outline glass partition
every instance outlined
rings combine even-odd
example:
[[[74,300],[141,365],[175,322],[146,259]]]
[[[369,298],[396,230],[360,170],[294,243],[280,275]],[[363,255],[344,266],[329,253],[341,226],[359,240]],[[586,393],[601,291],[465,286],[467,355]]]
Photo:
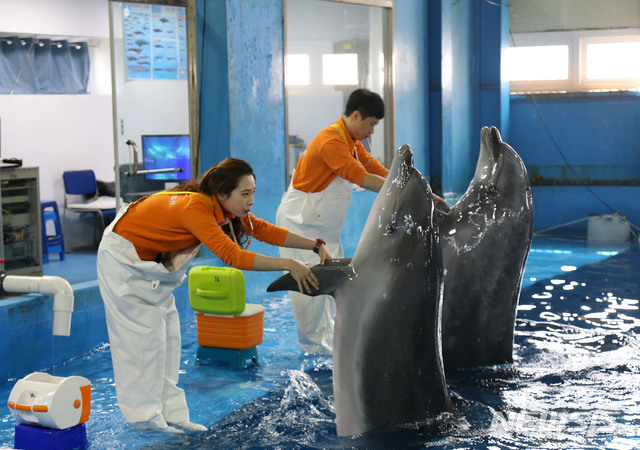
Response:
[[[132,202],[142,197],[171,187],[190,177],[194,163],[189,137],[190,133],[186,19],[187,7],[153,3],[149,1],[109,2],[111,31],[116,177],[116,196],[124,202]]]
[[[302,152],[319,131],[335,122],[343,113],[349,93],[361,86],[380,94],[385,101],[386,114],[365,146],[382,163],[388,167],[391,162],[394,149],[392,62],[391,42],[393,18],[392,1],[360,1],[356,3],[320,0],[297,0],[285,2],[285,26],[286,44],[285,77],[287,104],[288,147],[287,152],[287,184]]]

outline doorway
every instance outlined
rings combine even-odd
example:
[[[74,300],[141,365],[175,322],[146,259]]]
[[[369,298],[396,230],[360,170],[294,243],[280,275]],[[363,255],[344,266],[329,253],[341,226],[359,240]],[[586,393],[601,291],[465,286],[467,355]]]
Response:
[[[149,194],[169,188],[190,179],[193,173],[193,152],[190,144],[187,29],[187,7],[175,4],[180,2],[125,2],[111,1],[108,8],[110,13],[114,128],[115,192],[119,201],[130,202]]]

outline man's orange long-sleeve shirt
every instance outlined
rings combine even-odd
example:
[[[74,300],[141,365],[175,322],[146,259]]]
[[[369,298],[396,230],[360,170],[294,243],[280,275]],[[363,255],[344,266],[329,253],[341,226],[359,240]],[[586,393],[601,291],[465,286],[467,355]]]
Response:
[[[114,232],[132,242],[141,260],[154,260],[158,254],[187,248],[202,243],[228,265],[244,270],[252,270],[256,254],[241,248],[220,228],[225,219],[222,207],[215,197],[204,194],[176,194],[153,195],[133,204],[115,225]],[[274,245],[282,246],[288,233],[286,229],[271,224],[249,213],[253,227],[253,235],[256,239]],[[250,233],[251,227],[248,219],[245,215],[243,222],[246,234]],[[211,204],[205,197],[211,198]]]
[[[300,158],[296,166],[293,179],[293,188],[308,193],[324,191],[337,175],[361,187],[364,176],[368,173],[385,176],[388,170],[373,157],[364,147],[360,141],[354,141],[348,133],[342,117],[341,116],[335,124],[324,129],[313,139]],[[335,125],[342,128],[345,140],[341,135]]]

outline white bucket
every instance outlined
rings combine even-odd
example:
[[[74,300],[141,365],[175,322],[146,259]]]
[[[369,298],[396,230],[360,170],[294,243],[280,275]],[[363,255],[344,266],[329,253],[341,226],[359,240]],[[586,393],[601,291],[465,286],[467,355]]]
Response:
[[[592,215],[588,217],[588,242],[595,244],[607,243],[630,242],[630,224],[625,218],[617,214],[613,215]]]

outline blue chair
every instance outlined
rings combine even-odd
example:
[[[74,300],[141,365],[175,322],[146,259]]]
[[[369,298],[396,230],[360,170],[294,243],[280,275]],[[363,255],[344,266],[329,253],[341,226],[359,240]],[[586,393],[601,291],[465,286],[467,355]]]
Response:
[[[41,216],[42,238],[42,257],[43,263],[49,263],[49,255],[53,253],[59,253],[60,260],[65,260],[65,254],[64,241],[57,203],[54,201],[41,202]],[[47,231],[47,223],[52,221],[55,234],[49,235]]]
[[[70,211],[78,213],[90,213],[99,218],[101,227],[99,233],[94,229],[94,244],[98,244],[105,226],[116,216],[116,201],[115,197],[99,197],[98,184],[93,170],[76,170],[74,171],[64,171],[63,177],[65,192],[65,198],[64,202],[65,212]]]

